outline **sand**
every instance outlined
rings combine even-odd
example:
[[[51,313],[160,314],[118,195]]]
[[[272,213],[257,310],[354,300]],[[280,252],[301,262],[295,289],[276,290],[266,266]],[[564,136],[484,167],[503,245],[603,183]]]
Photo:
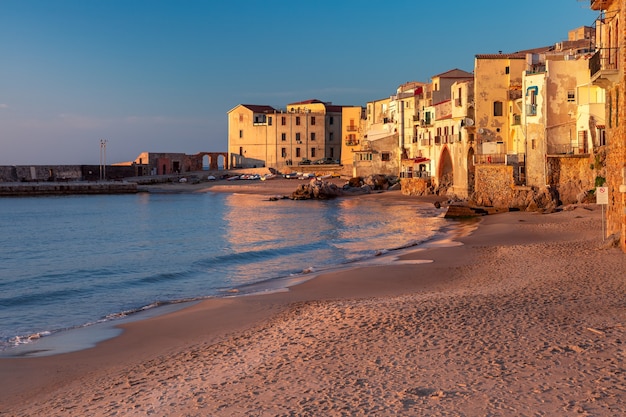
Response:
[[[49,357],[0,360],[0,416],[21,416],[413,416],[618,416],[626,414],[626,256],[617,249],[605,247],[601,234],[600,206],[573,206],[554,214],[511,212],[484,217],[475,232],[457,239],[460,244],[407,252],[390,263],[381,258],[368,265],[321,275],[284,293],[207,301],[174,313],[124,325],[126,332],[91,349]]]

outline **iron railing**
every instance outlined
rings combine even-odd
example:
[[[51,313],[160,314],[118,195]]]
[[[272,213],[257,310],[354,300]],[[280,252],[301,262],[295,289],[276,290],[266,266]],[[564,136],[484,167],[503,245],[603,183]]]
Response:
[[[589,60],[589,66],[590,72],[591,78],[600,71],[607,70],[618,70],[618,61],[619,48],[600,48]]]

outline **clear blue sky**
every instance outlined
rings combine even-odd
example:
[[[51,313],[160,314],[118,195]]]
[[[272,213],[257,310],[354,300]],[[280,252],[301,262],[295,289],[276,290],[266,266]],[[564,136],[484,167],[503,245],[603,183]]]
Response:
[[[409,81],[428,81],[434,75],[456,68],[472,72],[475,54],[514,51],[549,45],[566,39],[568,30],[593,23],[598,13],[589,10],[589,0],[463,1],[374,0],[256,1],[69,0],[0,0],[0,165],[51,164],[99,164],[101,139],[107,139],[107,163],[129,161],[143,151],[192,153],[227,150],[227,111],[239,104],[266,104],[283,108],[287,103],[315,98],[341,105],[359,105],[392,95],[399,84]]]

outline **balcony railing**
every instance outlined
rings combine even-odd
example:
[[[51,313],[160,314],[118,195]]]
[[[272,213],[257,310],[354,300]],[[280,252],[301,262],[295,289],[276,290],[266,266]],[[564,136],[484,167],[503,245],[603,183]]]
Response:
[[[600,48],[589,60],[590,75],[593,77],[600,71],[608,70],[610,71],[614,71],[618,70],[618,60],[619,48]]]
[[[583,155],[588,153],[587,146],[583,143],[579,145],[575,144],[548,144],[547,150],[548,154],[553,155]]]
[[[360,144],[359,140],[355,139],[346,139],[345,142],[346,146],[355,146]]]
[[[537,114],[537,104],[527,104],[526,107],[526,115],[529,116],[536,116]]]
[[[506,154],[474,154],[474,164],[497,164],[501,165],[506,164]]]
[[[358,131],[358,126],[352,125],[348,125],[346,129],[349,132],[354,132]]]

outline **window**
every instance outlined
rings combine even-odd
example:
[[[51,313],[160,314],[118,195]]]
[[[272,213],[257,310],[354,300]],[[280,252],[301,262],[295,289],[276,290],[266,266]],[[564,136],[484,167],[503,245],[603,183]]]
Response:
[[[244,120],[244,116],[243,114],[239,114],[239,122],[243,122]]]
[[[334,132],[330,132],[329,135],[329,141],[332,141],[334,136]]]
[[[334,156],[334,148],[330,148],[330,157],[333,158]]]
[[[286,133],[281,133],[281,139],[282,141],[286,141]]]
[[[526,95],[528,97],[527,100],[526,112],[528,116],[537,116],[537,106],[538,86],[532,86],[527,88]]]
[[[239,150],[239,155],[242,156],[243,156],[243,147],[240,147]]]
[[[314,125],[316,124],[316,120],[315,116],[312,116],[310,120],[312,122],[309,124]]]
[[[335,117],[331,116],[329,118],[329,124],[332,125],[334,124],[334,118]]]
[[[282,147],[284,148],[281,148],[281,157],[286,158],[287,155],[286,148]]]
[[[510,68],[511,67],[507,66],[505,68],[505,74],[510,74]]]
[[[295,138],[297,142],[300,142],[301,140],[301,135],[298,131],[298,133],[296,133]]]
[[[286,125],[286,118],[285,116],[281,116],[281,125],[284,126]]]
[[[271,127],[272,123],[272,117],[268,117],[268,125],[270,125]]]
[[[384,161],[390,161],[390,153],[388,152],[382,152],[381,155],[381,160]]]
[[[239,138],[243,138],[243,130],[239,130]]]
[[[312,147],[314,148],[311,148],[311,157],[314,158],[316,157],[316,148]]]
[[[310,139],[311,141],[315,141],[316,139],[316,134],[315,132],[311,132],[311,136]]]
[[[496,116],[502,116],[503,114],[503,103],[500,101],[495,101],[493,107],[493,115]]]
[[[296,153],[296,157],[299,158],[301,157],[301,150],[298,146],[298,148],[295,148]]]
[[[296,116],[296,124],[297,126],[300,125],[300,116]]]
[[[575,102],[575,90],[568,90],[567,95],[567,101],[570,102]]]
[[[532,150],[536,149],[536,144],[535,139],[532,139],[531,142],[531,149],[534,149]]]

